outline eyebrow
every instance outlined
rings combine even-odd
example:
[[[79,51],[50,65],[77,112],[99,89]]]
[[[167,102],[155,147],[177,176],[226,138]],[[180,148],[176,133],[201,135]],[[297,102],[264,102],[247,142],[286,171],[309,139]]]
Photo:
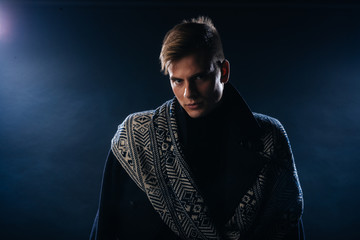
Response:
[[[181,78],[171,77],[170,80],[174,81],[181,80],[183,80]]]
[[[199,76],[207,74],[211,72],[212,71],[208,71],[206,70],[204,71],[203,71],[196,73],[189,77],[189,79],[193,79]],[[178,80],[182,80],[184,79],[173,77],[171,77],[170,80],[174,81]]]

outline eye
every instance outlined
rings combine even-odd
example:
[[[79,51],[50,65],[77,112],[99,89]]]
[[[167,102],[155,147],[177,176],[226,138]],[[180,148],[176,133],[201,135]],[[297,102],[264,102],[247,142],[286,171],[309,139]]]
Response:
[[[181,79],[171,79],[171,80],[175,85],[179,85],[184,81]]]
[[[205,81],[207,79],[207,75],[203,74],[202,74],[195,76],[194,80],[197,81]]]

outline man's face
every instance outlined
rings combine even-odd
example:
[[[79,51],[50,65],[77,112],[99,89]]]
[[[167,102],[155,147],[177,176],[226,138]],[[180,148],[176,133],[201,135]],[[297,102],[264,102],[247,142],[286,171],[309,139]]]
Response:
[[[171,86],[175,96],[180,104],[191,118],[203,117],[212,111],[220,100],[223,94],[224,84],[228,81],[229,73],[229,63],[225,60],[221,67],[216,65],[211,59],[206,58],[194,54],[185,57],[177,61],[171,63],[168,69]]]

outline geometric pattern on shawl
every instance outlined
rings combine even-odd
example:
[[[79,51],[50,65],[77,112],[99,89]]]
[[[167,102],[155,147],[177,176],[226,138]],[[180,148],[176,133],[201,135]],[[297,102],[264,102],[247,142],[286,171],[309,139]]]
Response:
[[[254,113],[255,118],[265,132],[261,138],[262,144],[262,150],[258,153],[263,157],[268,159],[266,166],[262,169],[254,185],[243,197],[237,209],[235,214],[227,224],[227,229],[236,229],[228,232],[228,239],[269,239],[276,240],[284,239],[289,230],[297,225],[303,211],[303,196],[290,144],[285,130],[280,122],[276,119],[262,114]]]
[[[273,118],[260,114],[254,114],[264,133],[261,139],[263,145],[257,156],[268,159],[255,181],[242,198],[233,215],[224,227],[225,232],[220,232],[215,226],[209,215],[208,208],[205,203],[186,163],[180,146],[175,115],[175,104],[174,99],[165,103],[154,111],[136,113],[129,115],[119,127],[117,132],[112,140],[112,151],[122,166],[135,183],[144,191],[153,207],[173,232],[183,239],[282,239],[287,234],[286,230],[296,225],[302,213],[303,207],[302,193],[297,174],[290,145],[285,131],[280,122]]]

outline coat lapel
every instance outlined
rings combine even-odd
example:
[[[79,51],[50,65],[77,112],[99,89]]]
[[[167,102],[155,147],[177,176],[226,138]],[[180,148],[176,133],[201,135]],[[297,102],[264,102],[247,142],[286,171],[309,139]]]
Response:
[[[220,239],[220,232],[224,232],[224,229],[220,230],[215,226],[214,222],[211,218],[203,196],[201,196],[201,190],[195,182],[189,167],[184,159],[183,149],[180,143],[177,120],[175,114],[175,109],[176,99],[169,102],[154,115],[154,134],[156,137],[156,143],[162,144],[156,147],[159,157],[156,161],[157,169],[156,174],[158,179],[163,179],[160,181],[160,187],[168,212],[172,213],[171,221],[173,227],[176,226],[178,234],[186,238],[197,239]],[[226,187],[225,196],[228,200],[225,208],[227,219],[222,219],[223,226],[227,222],[227,226],[239,225],[239,221],[232,221],[239,218],[235,210],[239,213],[243,214],[240,205],[248,207],[246,202],[238,205],[244,200],[244,196],[249,195],[245,198],[253,197],[256,191],[256,198],[251,203],[258,205],[261,188],[259,183],[260,173],[264,166],[263,158],[258,153],[259,147],[255,141],[261,133],[260,128],[257,123],[250,110],[240,96],[230,92],[232,94],[236,96],[234,105],[241,107],[231,112],[232,116],[228,130],[232,131],[231,138],[228,139],[227,152],[229,159],[233,159],[227,167],[227,177],[221,185]],[[251,219],[256,212],[257,207],[251,206],[254,210],[248,213],[251,217],[247,216],[246,223]],[[250,180],[245,184],[239,180],[239,176],[243,179],[244,177]],[[237,91],[231,86],[229,91]]]
[[[168,102],[155,112],[150,130],[151,140],[151,151],[154,152],[154,176],[156,180],[148,183],[149,178],[145,178],[145,191],[156,211],[158,211],[166,224],[176,233],[181,237],[185,239],[221,239],[208,213],[208,209],[193,180],[183,158],[179,142],[175,118],[174,117],[174,101]]]
[[[175,112],[176,99],[167,102],[156,110],[139,116],[135,115],[131,116],[124,125],[120,126],[119,132],[114,139],[113,150],[120,162],[132,178],[147,195],[149,200],[164,222],[179,236],[184,239],[238,239],[240,235],[248,231],[253,226],[264,199],[264,187],[268,177],[269,169],[267,147],[264,146],[263,134],[252,113],[235,89],[231,86],[225,90],[233,95],[231,106],[236,106],[236,110],[231,108],[227,131],[231,132],[227,141],[226,149],[227,159],[231,159],[228,164],[225,175],[229,177],[219,184],[218,189],[225,185],[225,190],[221,197],[226,198],[225,205],[225,219],[221,220],[221,224],[216,224],[210,216],[209,209],[204,198],[201,193],[184,158],[183,148],[180,143],[178,125]],[[245,184],[240,179],[248,179]]]

